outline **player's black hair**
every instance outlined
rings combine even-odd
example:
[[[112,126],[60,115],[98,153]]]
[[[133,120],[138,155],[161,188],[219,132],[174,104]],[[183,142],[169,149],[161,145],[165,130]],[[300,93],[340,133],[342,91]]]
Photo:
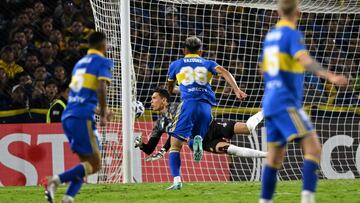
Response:
[[[188,37],[185,41],[185,48],[187,48],[187,50],[191,53],[195,53],[201,49],[202,45],[202,43],[200,39],[194,36],[190,37]]]
[[[153,91],[153,93],[157,93],[161,96],[159,97],[166,98],[169,103],[170,103],[170,95],[169,93],[166,89],[158,87]]]
[[[88,41],[89,45],[90,48],[99,49],[100,49],[101,44],[105,39],[106,41],[106,37],[104,33],[102,32],[92,32],[94,33],[90,34]]]

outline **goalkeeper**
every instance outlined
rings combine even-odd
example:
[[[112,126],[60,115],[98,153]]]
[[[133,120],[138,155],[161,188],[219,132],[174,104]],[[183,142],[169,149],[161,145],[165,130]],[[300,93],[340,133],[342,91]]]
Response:
[[[156,88],[153,92],[151,99],[151,106],[154,111],[160,111],[160,116],[157,120],[153,128],[149,139],[147,143],[144,143],[141,136],[136,137],[135,142],[135,148],[139,147],[143,152],[149,155],[154,151],[161,138],[164,133],[167,133],[172,121],[172,119],[175,114],[177,109],[177,105],[175,104],[170,105],[169,103],[170,99],[170,95],[166,89]],[[161,149],[161,155],[168,151],[170,147],[170,135],[169,137],[164,145]]]
[[[235,134],[250,134],[262,120],[263,118],[262,112],[259,112],[248,119],[246,123],[230,121],[223,121],[213,120],[203,141],[204,150],[211,153],[226,154],[244,157],[251,157],[262,158],[266,156],[266,152],[236,146],[229,143],[229,142]],[[154,151],[162,135],[167,132],[171,124],[172,119],[176,111],[176,105],[169,105],[170,96],[167,90],[159,88],[156,88],[152,96],[151,105],[153,110],[162,112],[161,117],[157,120],[150,137],[148,143],[143,143],[141,135],[135,139],[135,147],[139,147],[144,152],[149,155]],[[146,161],[152,161],[161,159],[170,147],[170,136],[159,152],[145,158]]]

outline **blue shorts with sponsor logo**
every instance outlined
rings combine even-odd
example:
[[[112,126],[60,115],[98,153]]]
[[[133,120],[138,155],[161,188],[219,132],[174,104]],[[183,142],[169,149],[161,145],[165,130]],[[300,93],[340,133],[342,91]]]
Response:
[[[265,125],[266,129],[267,141],[270,144],[274,144],[280,146],[285,146],[287,142],[304,137],[314,131],[313,127],[310,120],[306,114],[302,109],[288,108],[288,109],[267,117],[265,117]]]
[[[62,119],[62,123],[64,131],[69,141],[72,151],[77,153],[81,155],[91,155],[99,152],[100,146],[98,135],[96,128],[96,124],[94,120],[90,119],[75,117],[65,117],[67,118]]]
[[[212,105],[206,101],[190,100],[184,100],[178,107],[176,115],[173,121],[172,126],[169,132],[170,135],[178,139],[185,141],[199,134],[203,139],[204,138],[209,128],[209,126],[212,120],[212,109],[211,111]]]

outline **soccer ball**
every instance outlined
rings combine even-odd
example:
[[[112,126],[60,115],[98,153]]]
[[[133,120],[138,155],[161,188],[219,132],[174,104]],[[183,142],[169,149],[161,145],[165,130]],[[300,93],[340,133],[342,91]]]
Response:
[[[139,101],[135,101],[137,102],[133,102],[133,108],[135,113],[135,117],[138,118],[144,114],[145,109],[143,103]]]

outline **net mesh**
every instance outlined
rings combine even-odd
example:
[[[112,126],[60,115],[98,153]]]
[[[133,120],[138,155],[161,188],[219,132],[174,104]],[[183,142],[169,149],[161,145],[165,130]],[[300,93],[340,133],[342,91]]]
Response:
[[[169,64],[182,56],[182,44],[187,36],[197,35],[203,42],[204,57],[216,61],[231,72],[240,86],[249,96],[246,101],[239,102],[223,80],[215,78],[212,83],[219,105],[213,109],[214,118],[243,121],[259,110],[263,93],[263,82],[258,63],[262,42],[266,33],[277,22],[276,1],[266,0],[220,1],[204,0],[176,0],[174,1],[131,1],[131,51],[133,58],[133,82],[134,98],[144,103],[146,108],[149,109],[152,91],[156,87],[165,85]],[[328,69],[350,77],[351,85],[346,88],[336,88],[311,73],[305,73],[305,88],[304,109],[310,116],[324,145],[320,176],[324,178],[359,177],[360,161],[355,158],[359,143],[359,85],[360,42],[359,37],[360,11],[359,2],[354,0],[328,1],[301,1],[302,14],[297,27],[304,33],[305,42],[312,55]],[[205,154],[203,161],[199,164],[193,163],[190,151],[185,147],[182,152],[182,176],[185,181],[216,181],[259,180],[261,161],[256,159],[240,158],[222,155]],[[105,31],[110,40],[109,57],[115,61],[114,79],[110,89],[109,104],[116,109],[121,108],[120,41],[120,1],[91,0],[97,30]],[[121,182],[121,118],[117,117],[105,130],[106,134],[112,134],[111,138],[104,139],[103,155],[106,161],[104,169],[99,176],[103,182]],[[280,179],[301,179],[302,153],[297,143],[295,143],[288,146],[288,152],[283,168],[280,172]],[[153,162],[144,162],[142,153],[141,165],[142,181],[171,181],[170,172],[167,165],[167,158]],[[135,121],[134,130],[142,134],[146,138],[150,133],[158,114],[149,110],[146,114]],[[235,145],[261,149],[263,144],[260,131],[261,125],[258,132],[250,136],[236,136],[231,142]],[[158,151],[168,136],[164,135],[157,149]],[[337,139],[341,135],[346,136],[346,141]],[[173,102],[179,102],[179,98],[175,97]]]

